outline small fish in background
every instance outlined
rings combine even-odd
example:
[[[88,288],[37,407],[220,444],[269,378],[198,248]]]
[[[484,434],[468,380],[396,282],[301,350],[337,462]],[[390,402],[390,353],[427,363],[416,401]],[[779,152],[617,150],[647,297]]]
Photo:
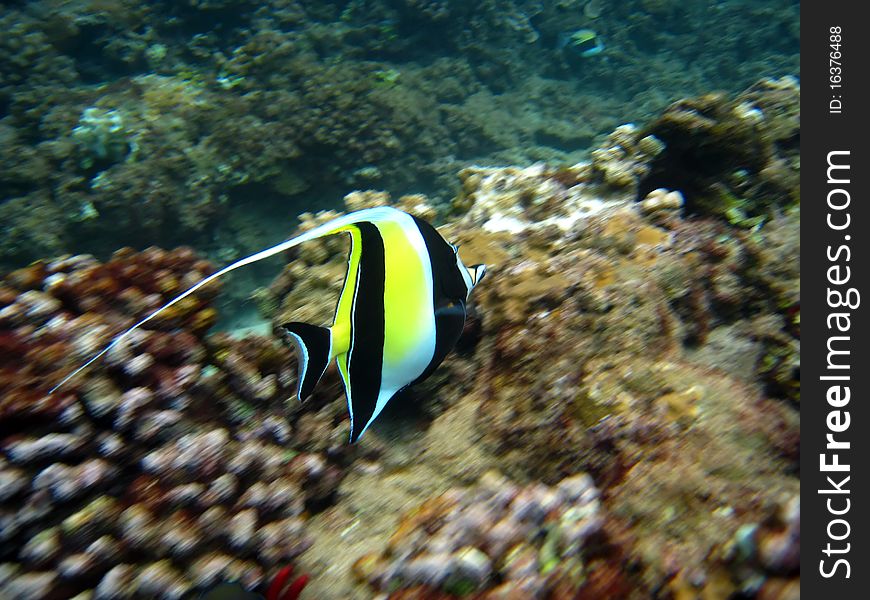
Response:
[[[485,275],[485,265],[465,266],[458,254],[458,247],[446,241],[430,223],[394,208],[378,207],[349,213],[284,242],[235,262],[207,277],[114,338],[110,344],[51,389],[52,393],[124,340],[131,333],[165,310],[214,280],[236,269],[272,256],[308,241],[339,233],[350,234],[351,246],[347,271],[332,326],[322,327],[297,321],[285,324],[277,329],[286,341],[295,345],[299,353],[298,397],[301,402],[309,397],[330,363],[334,360],[343,380],[351,422],[350,443],[358,441],[394,395],[405,388],[428,377],[458,342],[466,317],[466,303],[473,289]]]
[[[267,590],[265,597],[252,591],[246,590],[239,582],[229,583],[222,583],[205,592],[200,596],[200,600],[298,600],[302,591],[309,581],[309,575],[301,575],[290,581],[293,571],[293,566],[286,566],[279,571]]]
[[[573,31],[560,33],[559,35],[556,48],[569,55],[583,58],[587,58],[601,53],[605,47],[599,36],[595,31],[588,29],[581,29]]]

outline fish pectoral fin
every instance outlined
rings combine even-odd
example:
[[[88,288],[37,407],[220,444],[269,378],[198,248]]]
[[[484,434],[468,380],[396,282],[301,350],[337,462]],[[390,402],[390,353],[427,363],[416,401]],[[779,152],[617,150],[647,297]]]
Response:
[[[435,350],[428,366],[412,383],[417,383],[426,379],[443,361],[456,345],[463,331],[466,318],[466,311],[464,303],[460,301],[446,302],[440,306],[436,307],[434,314],[436,326],[436,341]]]
[[[288,345],[292,343],[296,347],[299,360],[298,385],[297,396],[300,401],[306,400],[311,394],[324,373],[331,359],[332,341],[332,334],[330,329],[301,322],[289,322],[277,328],[277,332]]]

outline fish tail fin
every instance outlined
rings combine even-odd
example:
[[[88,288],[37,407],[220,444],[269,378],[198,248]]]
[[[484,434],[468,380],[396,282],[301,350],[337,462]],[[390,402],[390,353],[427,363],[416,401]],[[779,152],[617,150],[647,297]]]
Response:
[[[297,395],[299,400],[303,401],[310,397],[316,385],[320,380],[332,358],[333,336],[331,328],[317,326],[301,322],[289,322],[277,328],[285,342],[291,343],[296,347],[299,361],[298,384]]]

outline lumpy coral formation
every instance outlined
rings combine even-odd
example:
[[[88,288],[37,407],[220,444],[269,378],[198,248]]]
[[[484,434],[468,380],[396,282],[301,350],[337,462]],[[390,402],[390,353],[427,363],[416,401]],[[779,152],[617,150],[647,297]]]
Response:
[[[687,197],[687,208],[694,213],[716,214],[739,226],[755,226],[780,211],[798,205],[800,197],[799,178],[800,86],[795,78],[786,77],[776,80],[764,79],[733,99],[723,94],[711,94],[674,103],[646,128],[664,143],[664,150],[651,165],[649,174],[642,183],[644,193],[651,188],[664,187],[680,189]]]
[[[535,598],[600,597],[616,598],[625,594],[635,585],[618,547],[608,532],[607,519],[600,501],[600,492],[587,474],[580,474],[566,478],[551,487],[539,483],[526,486],[519,486],[490,471],[473,488],[451,490],[431,500],[404,516],[383,554],[362,556],[354,566],[357,576],[381,590],[394,592],[390,598],[401,598],[470,596],[489,599],[517,597]]]
[[[575,179],[551,170],[525,171],[525,182],[482,197],[490,211],[471,208],[449,229],[473,260],[491,264],[491,278],[474,300],[483,321],[477,380],[478,426],[486,445],[517,477],[555,482],[580,468],[590,472],[604,489],[605,503],[616,519],[631,524],[646,583],[655,589],[670,572],[695,573],[694,594],[756,593],[755,581],[721,555],[747,514],[769,519],[798,493],[798,481],[791,473],[798,455],[798,415],[790,401],[797,393],[795,310],[799,310],[798,237],[789,234],[800,218],[794,210],[778,215],[756,233],[714,218],[692,218],[679,193],[662,189],[642,203],[634,203],[636,185],[647,175],[637,170],[627,197],[591,193],[599,208],[563,228],[530,218],[507,235],[492,230],[490,212],[531,211],[551,200],[594,191],[598,177],[594,169]],[[764,572],[773,579],[797,572],[793,562],[784,572],[770,567]],[[771,369],[771,355],[790,356]],[[771,386],[772,371],[786,378]],[[477,188],[465,191],[473,199]]]
[[[179,304],[107,354],[105,361],[50,396],[47,392],[68,370],[100,349],[117,332],[207,274],[211,267],[188,249],[120,251],[105,265],[87,256],[68,257],[12,272],[3,278],[0,329],[2,344],[0,435],[4,458],[0,461],[3,598],[118,597],[181,598],[226,580],[239,580],[249,587],[262,587],[270,574],[296,558],[309,544],[302,512],[332,494],[342,473],[323,453],[297,452],[288,440],[294,427],[282,412],[282,401],[295,379],[287,352],[270,341],[202,337],[216,317],[210,302],[217,290],[211,287]]]

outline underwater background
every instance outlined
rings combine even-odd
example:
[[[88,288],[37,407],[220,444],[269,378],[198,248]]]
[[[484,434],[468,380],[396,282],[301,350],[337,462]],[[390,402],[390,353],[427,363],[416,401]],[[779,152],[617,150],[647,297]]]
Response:
[[[0,4],[0,599],[198,598],[222,582],[237,582],[259,597],[292,566],[283,599],[799,598],[800,121],[799,2],[780,0],[306,0],[228,1],[36,0]],[[295,402],[297,357],[270,332],[289,320],[329,324],[347,267],[347,241],[337,237],[316,241],[231,275],[176,305],[55,394],[47,391],[122,331],[215,269],[352,210],[389,204],[437,225],[467,263],[486,263],[487,275],[473,293],[463,336],[442,367],[395,399],[359,444],[347,444],[349,422],[340,378],[332,369],[307,403]]]

